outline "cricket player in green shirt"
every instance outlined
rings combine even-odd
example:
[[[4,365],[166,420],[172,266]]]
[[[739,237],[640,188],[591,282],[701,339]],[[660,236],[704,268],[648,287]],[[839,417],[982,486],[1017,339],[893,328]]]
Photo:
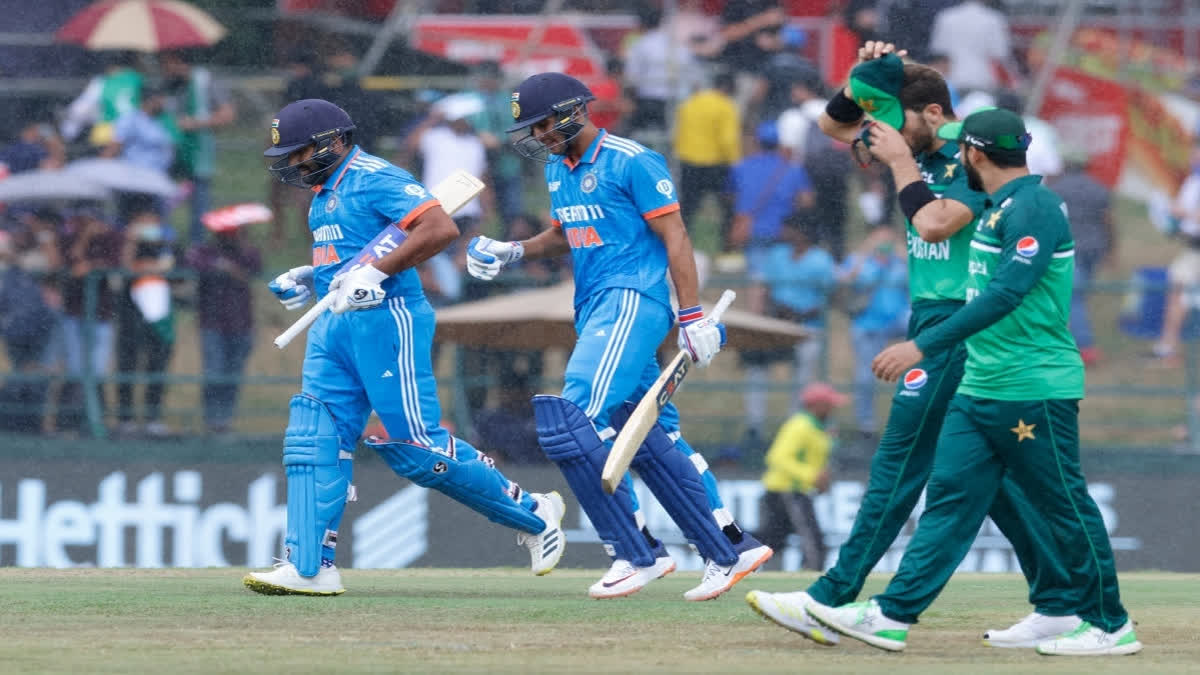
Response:
[[[1006,475],[1017,483],[1052,528],[1074,586],[1080,589],[1077,626],[1036,646],[1039,653],[1050,655],[1125,655],[1142,650],[1120,598],[1113,554],[1101,513],[1088,492],[1079,461],[1078,402],[1084,395],[1084,366],[1068,326],[1074,269],[1074,245],[1063,201],[1027,170],[1024,153],[1031,140],[1019,115],[995,108],[977,111],[961,122],[939,128],[938,137],[959,144],[970,186],[987,192],[988,198],[970,242],[968,303],[954,315],[910,341],[891,346],[876,357],[872,367],[879,378],[892,381],[920,361],[957,349],[965,340],[968,355],[964,374],[943,424],[928,488],[926,507],[898,570],[885,591],[868,602],[832,607],[811,601],[805,608],[810,616],[831,629],[885,650],[898,651],[905,648],[908,628],[935,599],[966,554]]]
[[[874,120],[866,135],[870,154],[889,167],[900,190],[900,203],[907,222],[910,297],[913,305],[908,337],[922,335],[961,309],[967,295],[968,258],[976,216],[983,210],[986,194],[970,188],[955,144],[936,137],[937,130],[954,119],[948,89],[943,77],[930,67],[903,63],[889,43],[869,42],[859,51],[860,63],[852,72],[848,89],[833,98],[821,120],[822,130],[837,139],[857,143],[866,108]],[[836,644],[838,636],[807,616],[804,607],[811,601],[833,607],[854,601],[871,571],[893,543],[910,516],[930,475],[943,419],[963,372],[967,349],[959,345],[911,364],[897,387],[886,428],[872,461],[868,485],[850,534],[839,551],[836,564],[806,590],[787,593],[749,592],[747,602],[761,615],[822,645]],[[1078,625],[1078,593],[1059,557],[1053,533],[1012,480],[1006,477],[989,504],[989,515],[1012,544],[1029,585],[1034,612],[1009,629],[985,631],[984,643],[996,647],[1031,647]]]

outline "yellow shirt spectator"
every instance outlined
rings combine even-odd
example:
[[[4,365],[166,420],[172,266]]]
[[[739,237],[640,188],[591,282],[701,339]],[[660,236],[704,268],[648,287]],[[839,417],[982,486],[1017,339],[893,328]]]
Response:
[[[831,453],[832,440],[819,421],[812,414],[798,413],[789,418],[780,429],[765,458],[767,469],[762,479],[767,492],[789,492],[812,493],[818,486],[818,482],[825,470]]]
[[[714,87],[697,92],[681,103],[677,111],[674,142],[674,152],[681,162],[698,166],[713,166],[730,165],[739,160],[741,155],[740,128],[740,114],[735,101],[727,94]]]

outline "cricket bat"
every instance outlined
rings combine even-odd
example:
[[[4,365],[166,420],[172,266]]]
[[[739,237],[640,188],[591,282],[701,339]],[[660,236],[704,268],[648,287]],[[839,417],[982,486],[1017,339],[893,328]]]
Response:
[[[484,190],[485,184],[477,178],[464,170],[459,169],[430,189],[432,196],[438,200],[445,211],[452,215],[468,203]],[[406,236],[402,229],[393,224],[387,227],[339,270],[339,275],[365,264],[369,264],[381,258],[399,246]],[[331,292],[326,295],[274,340],[275,346],[282,349],[302,333],[325,311],[332,305],[336,294]]]
[[[688,373],[692,365],[690,354],[685,350],[680,350],[642,398],[614,441],[601,475],[603,487],[608,494],[613,494],[620,484],[635,455],[651,429],[657,422],[662,409],[670,400]],[[709,316],[718,322],[736,297],[736,292],[726,289]]]

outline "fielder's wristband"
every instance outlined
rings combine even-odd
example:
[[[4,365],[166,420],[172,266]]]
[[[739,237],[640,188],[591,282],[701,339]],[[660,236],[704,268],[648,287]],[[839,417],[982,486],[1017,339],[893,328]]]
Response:
[[[830,118],[837,122],[845,124],[854,123],[860,121],[864,116],[864,110],[854,101],[845,95],[844,90],[840,89],[837,92],[828,102],[825,109]]]
[[[681,326],[700,320],[704,316],[702,306],[697,304],[696,306],[688,308],[681,308],[678,313],[678,320]]]
[[[903,213],[910,223],[921,208],[938,198],[923,180],[918,180],[912,182],[901,189],[898,195],[899,204]]]

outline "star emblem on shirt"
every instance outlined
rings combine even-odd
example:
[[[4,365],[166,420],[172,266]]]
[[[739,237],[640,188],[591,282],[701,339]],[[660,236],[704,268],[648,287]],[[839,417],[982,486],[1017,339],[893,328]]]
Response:
[[[944,174],[944,178],[952,178],[958,165],[950,164],[945,167]]]
[[[997,223],[1002,215],[1002,211],[999,210],[992,213],[985,224],[989,228],[994,229]]]
[[[1017,426],[1010,429],[1010,430],[1017,435],[1018,444],[1026,439],[1033,440],[1036,438],[1033,432],[1037,425],[1024,423],[1023,419],[1019,419]]]

